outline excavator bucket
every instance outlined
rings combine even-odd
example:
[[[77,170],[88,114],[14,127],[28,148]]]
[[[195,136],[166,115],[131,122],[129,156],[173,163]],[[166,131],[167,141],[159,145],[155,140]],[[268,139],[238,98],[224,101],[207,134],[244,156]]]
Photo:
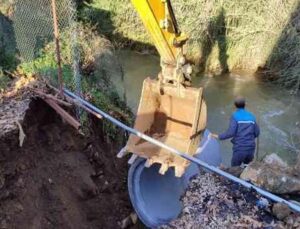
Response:
[[[141,98],[135,122],[134,128],[141,132],[178,150],[186,153],[192,156],[194,155],[201,139],[204,130],[206,126],[206,105],[203,99],[203,88],[183,88],[179,89],[171,85],[164,85],[162,91],[158,81],[148,78],[144,80]],[[147,159],[145,166],[149,167],[154,163],[162,164],[159,173],[164,174],[170,166],[175,168],[175,176],[181,177],[189,164],[187,160],[175,155],[164,149],[150,143],[132,134],[131,134],[125,148],[126,151]]]

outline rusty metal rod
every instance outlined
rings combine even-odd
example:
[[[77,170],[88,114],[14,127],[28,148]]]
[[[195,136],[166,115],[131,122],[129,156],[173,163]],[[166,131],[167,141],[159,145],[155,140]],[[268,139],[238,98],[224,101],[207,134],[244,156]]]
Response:
[[[98,118],[98,119],[102,119],[104,117],[98,113],[95,112],[87,107],[83,105],[78,101],[77,100],[72,98],[68,96],[66,96],[65,99],[70,103],[74,104],[74,105],[79,107],[92,114]],[[57,92],[59,92],[59,90],[58,89],[54,87],[49,84],[46,85],[48,86],[52,89]]]
[[[54,31],[54,36],[56,48],[56,52],[58,71],[58,79],[60,94],[63,95],[63,85],[62,70],[61,63],[60,46],[59,34],[58,23],[56,7],[56,0],[53,0],[51,1],[52,5],[53,25]]]

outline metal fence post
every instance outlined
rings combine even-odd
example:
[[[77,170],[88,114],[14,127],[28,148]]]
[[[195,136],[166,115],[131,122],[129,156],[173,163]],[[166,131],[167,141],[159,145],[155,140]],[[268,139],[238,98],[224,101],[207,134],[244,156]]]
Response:
[[[58,70],[58,80],[60,92],[61,95],[63,95],[63,85],[62,72],[61,61],[60,48],[59,33],[57,16],[56,7],[56,0],[52,0],[52,10],[53,20],[54,36],[56,47],[56,51]]]

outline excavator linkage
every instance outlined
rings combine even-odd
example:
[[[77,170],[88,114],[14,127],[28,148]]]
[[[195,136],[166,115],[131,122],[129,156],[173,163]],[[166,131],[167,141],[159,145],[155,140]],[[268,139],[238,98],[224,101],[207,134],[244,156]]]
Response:
[[[170,0],[131,0],[135,8],[139,14],[145,26],[152,38],[161,58],[161,71],[158,76],[157,80],[146,79],[143,84],[143,88],[135,123],[134,128],[141,132],[178,150],[189,154],[194,155],[202,137],[202,134],[206,126],[206,105],[203,98],[203,89],[190,87],[191,76],[190,76],[192,69],[189,63],[185,60],[184,47],[188,37],[179,30]],[[130,152],[134,154],[130,163],[138,156],[147,159],[145,166],[150,166],[155,163],[161,164],[159,172],[164,175],[169,167],[174,167],[175,175],[180,178],[189,164],[187,160],[173,155],[166,150],[158,147],[134,135],[130,135],[129,139],[126,146],[122,152]]]

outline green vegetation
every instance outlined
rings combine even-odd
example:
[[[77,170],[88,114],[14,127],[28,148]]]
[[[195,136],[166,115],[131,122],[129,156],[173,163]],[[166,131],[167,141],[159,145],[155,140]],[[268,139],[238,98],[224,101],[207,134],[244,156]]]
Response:
[[[291,88],[300,88],[300,7],[298,7],[298,10],[293,13],[290,20],[283,31],[277,42],[277,45],[273,48],[272,53],[268,60],[266,65],[267,69],[266,73],[271,77],[275,77],[278,83]]]
[[[188,54],[191,58],[202,67],[202,70],[215,72],[226,71],[227,67],[231,71],[242,69],[254,72],[259,68],[266,68],[267,72],[277,75],[276,79],[281,83],[290,86],[294,86],[299,80],[300,71],[299,60],[300,35],[299,28],[300,21],[299,12],[299,0],[274,0],[266,1],[256,0],[252,1],[244,0],[193,0],[189,1],[181,0],[176,1],[172,1],[175,12],[182,30],[190,35]],[[81,9],[81,16],[84,21],[88,21],[97,25],[99,31],[108,36],[116,39],[116,44],[121,46],[137,42],[141,44],[147,45],[151,44],[151,40],[142,25],[134,9],[129,0],[117,0],[113,1],[103,0],[95,0]]]
[[[122,48],[122,47],[138,49],[143,49],[148,48],[153,49],[150,36],[147,33],[141,21],[129,0],[122,0],[110,1],[106,0],[102,1],[98,0],[90,1],[90,3],[85,2],[81,7],[79,11],[79,17],[82,21],[90,23],[96,26],[97,30],[111,41],[115,47]]]
[[[67,0],[57,5],[58,9],[60,32],[60,40],[62,63],[63,78],[65,86],[74,91],[80,87],[83,96],[105,111],[110,113],[125,122],[128,123],[132,122],[132,115],[121,98],[116,91],[115,85],[111,81],[112,75],[122,80],[123,72],[115,54],[113,47],[109,41],[105,39],[91,26],[87,23],[77,25],[76,34],[75,33],[73,19],[74,14],[70,11],[70,1]],[[10,1],[0,0],[0,90],[5,89],[8,85],[10,80],[5,71],[15,72],[19,75],[36,75],[49,82],[53,85],[57,85],[57,65],[55,49],[55,45],[53,41],[52,21],[49,14],[50,9],[48,4],[41,6],[34,2],[27,2],[17,1],[16,11],[12,12],[13,8]],[[111,124],[104,121],[102,125],[110,139],[117,139],[119,130]],[[77,64],[76,73],[81,75],[81,82],[77,82],[74,78],[74,62],[77,58]],[[87,114],[82,114],[80,119],[88,125],[87,120]],[[34,10],[37,14],[31,14]],[[25,9],[19,10],[26,5]],[[76,1],[81,4],[83,1]]]
[[[112,114],[128,124],[132,122],[132,114],[118,94],[115,87],[111,81],[111,75],[121,78],[123,73],[119,65],[116,66],[117,60],[111,43],[100,35],[90,26],[86,26],[79,24],[77,29],[79,34],[77,43],[70,42],[70,30],[66,30],[62,33],[60,39],[62,63],[63,79],[65,86],[73,91],[76,91],[76,81],[74,78],[74,71],[72,66],[74,59],[73,53],[75,48],[80,55],[78,74],[81,74],[81,88],[83,95],[87,98],[94,104],[101,109]],[[39,56],[32,61],[21,63],[17,68],[17,73],[25,75],[30,75],[34,74],[40,76],[46,81],[53,85],[57,85],[57,67],[55,50],[55,46],[54,42],[50,42],[36,55]],[[124,137],[119,135],[119,129],[107,121],[103,122],[104,133],[106,133],[109,139],[115,140]],[[86,114],[82,114],[81,121],[88,125],[87,118]]]
[[[265,76],[285,86],[299,88],[300,82],[300,11],[299,0],[272,0],[268,1],[256,0],[252,1],[240,0],[204,0],[192,1],[179,0],[172,2],[182,31],[190,35],[188,54],[190,58],[199,66],[201,70],[218,74],[224,71],[246,70],[254,72],[260,69]],[[83,75],[89,75],[88,79],[94,83],[104,75],[111,74],[116,69],[111,62],[115,62],[113,55],[112,47],[130,47],[136,49],[153,49],[151,39],[129,0],[96,0],[90,1],[76,0],[79,5],[79,17],[83,24],[78,36],[79,40],[80,51],[83,57],[80,61]],[[12,14],[12,8],[8,0],[0,0],[0,69],[12,71],[18,64],[18,59],[16,53],[16,41],[10,19]],[[53,43],[49,43],[37,53],[38,58],[31,62],[23,63],[19,68],[26,74],[35,72],[47,76],[52,80],[56,74],[56,63]],[[73,58],[69,32],[63,30],[62,37],[63,67],[64,77],[68,85],[74,89],[73,74],[71,63]],[[110,43],[96,34],[101,34],[110,39],[112,43]],[[100,54],[94,50],[111,50]],[[97,43],[90,45],[90,39]],[[100,63],[105,67],[99,69]],[[98,33],[91,32],[96,29]],[[93,77],[90,72],[95,72]]]

